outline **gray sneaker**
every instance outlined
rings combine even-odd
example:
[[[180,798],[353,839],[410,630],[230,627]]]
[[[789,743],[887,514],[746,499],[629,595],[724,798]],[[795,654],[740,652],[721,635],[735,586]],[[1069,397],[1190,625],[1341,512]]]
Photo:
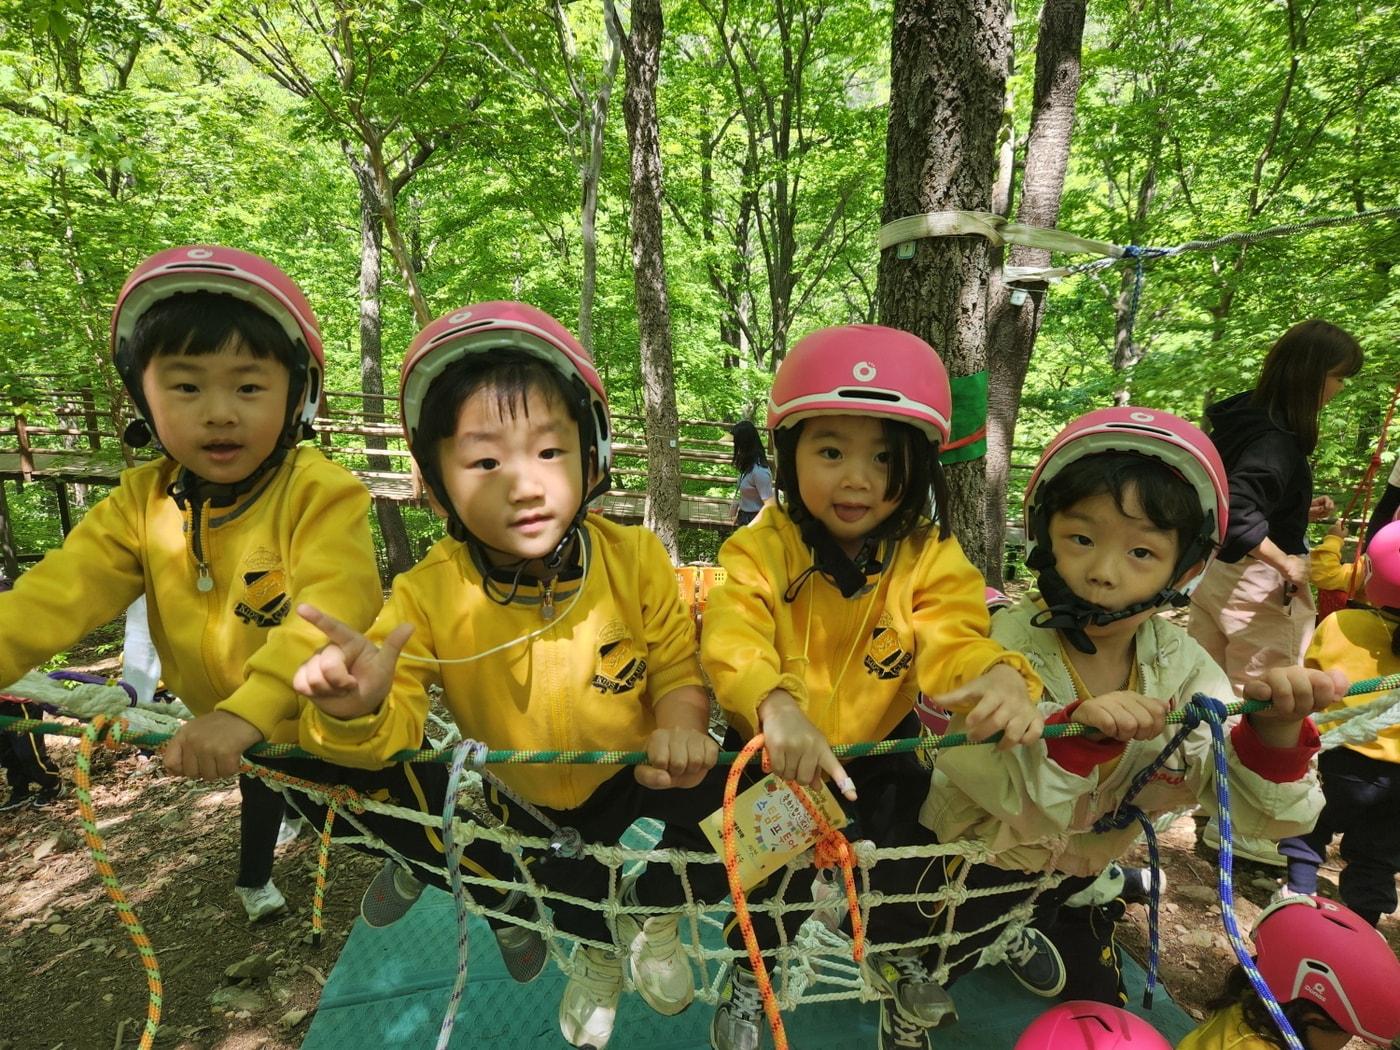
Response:
[[[405,915],[422,893],[424,885],[392,859],[386,859],[379,872],[365,891],[361,903],[361,915],[369,926],[376,928],[386,927],[395,923]]]
[[[902,1021],[927,1029],[957,1022],[956,1006],[946,989],[929,975],[916,951],[874,953],[867,957],[864,968],[871,985],[889,997]],[[888,1045],[903,1046],[908,1044],[896,1042]],[[885,1029],[882,1021],[882,1040]]]
[[[722,990],[712,1020],[710,1032],[710,1044],[713,1050],[757,1050],[762,1040],[764,1017],[762,1002],[755,974],[733,962],[729,968],[728,980]]]
[[[539,976],[548,961],[548,952],[543,935],[535,929],[525,926],[511,924],[492,929],[504,964],[508,973],[517,983],[527,983]],[[516,914],[515,910],[524,899],[523,893],[514,890],[501,909],[508,914]],[[528,916],[536,922],[540,919],[538,906],[531,906]]]

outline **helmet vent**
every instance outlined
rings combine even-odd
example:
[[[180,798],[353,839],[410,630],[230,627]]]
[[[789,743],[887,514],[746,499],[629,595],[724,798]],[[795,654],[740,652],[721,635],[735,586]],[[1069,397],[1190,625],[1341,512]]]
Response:
[[[205,272],[212,270],[221,270],[232,273],[237,272],[235,267],[207,260],[201,260],[196,262],[180,263],[170,263],[165,268],[169,270],[194,270]]]
[[[868,401],[875,400],[896,403],[900,401],[900,396],[896,393],[865,388],[842,388],[836,392],[838,397],[864,400]]]

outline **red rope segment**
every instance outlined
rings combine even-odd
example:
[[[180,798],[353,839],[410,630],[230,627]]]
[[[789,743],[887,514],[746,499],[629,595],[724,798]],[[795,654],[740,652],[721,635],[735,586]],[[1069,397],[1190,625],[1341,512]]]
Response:
[[[743,768],[764,745],[762,733],[756,735],[743,747],[728,773],[723,797],[722,820],[723,858],[736,916],[774,1040],[774,1050],[787,1050],[788,1045],[779,1007],[755,934],[743,887],[739,879],[734,805]],[[839,830],[831,826],[818,806],[810,798],[802,786],[793,781],[786,782],[814,821],[820,836],[814,847],[814,865],[818,869],[841,865],[852,927],[854,961],[859,964],[864,958],[864,934],[855,882],[853,855],[849,842]],[[771,769],[768,753],[764,751],[761,764],[766,773]]]

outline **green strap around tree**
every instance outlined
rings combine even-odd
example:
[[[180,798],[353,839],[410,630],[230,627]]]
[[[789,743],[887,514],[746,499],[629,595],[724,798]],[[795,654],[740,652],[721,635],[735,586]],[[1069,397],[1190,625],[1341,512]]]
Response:
[[[950,382],[953,404],[950,441],[939,457],[944,465],[975,460],[986,455],[986,433],[988,373],[984,370],[970,375],[953,377]]]

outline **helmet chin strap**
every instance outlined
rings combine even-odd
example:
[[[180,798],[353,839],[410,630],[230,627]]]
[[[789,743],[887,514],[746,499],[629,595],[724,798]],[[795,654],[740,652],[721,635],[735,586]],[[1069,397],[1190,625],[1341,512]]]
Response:
[[[798,526],[803,542],[813,551],[813,565],[796,578],[785,594],[785,600],[792,603],[803,585],[814,571],[824,576],[836,586],[844,598],[854,597],[867,586],[869,574],[880,572],[883,567],[878,557],[872,555],[867,563],[868,569],[862,569],[845,552],[822,523],[814,517],[809,517]]]
[[[246,477],[234,483],[217,483],[209,481],[182,466],[174,482],[166,488],[167,493],[182,510],[192,504],[206,504],[213,509],[231,506],[242,496],[253,490],[264,476],[284,461],[289,449],[280,443],[265,460]]]
[[[602,475],[582,499],[572,519],[554,548],[547,554],[538,559],[526,558],[508,562],[502,569],[516,568],[516,583],[505,597],[499,604],[509,604],[518,588],[519,577],[525,565],[534,560],[539,560],[548,571],[553,573],[562,568],[575,540],[578,536],[591,502],[611,489],[611,472],[605,468]],[[445,487],[439,478],[424,476],[438,502],[446,512],[446,527],[448,534],[481,556],[480,560],[490,562],[485,556],[489,551],[509,557],[514,553],[489,545],[470,530],[448,497]]]

